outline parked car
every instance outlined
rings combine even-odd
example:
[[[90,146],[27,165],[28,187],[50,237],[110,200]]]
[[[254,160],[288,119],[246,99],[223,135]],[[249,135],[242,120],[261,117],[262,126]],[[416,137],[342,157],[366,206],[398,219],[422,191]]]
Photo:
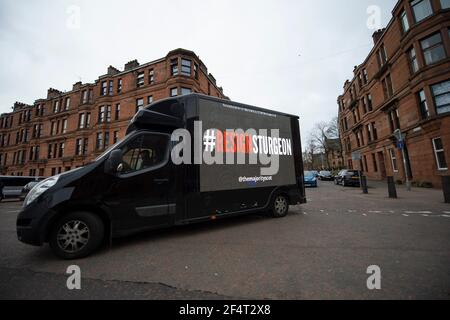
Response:
[[[317,179],[319,176],[319,172],[315,170],[312,170],[311,172]]]
[[[20,200],[22,200],[23,201],[34,186],[38,184],[41,180],[39,181],[34,181],[30,182],[22,188],[21,195],[19,196]]]
[[[335,184],[338,185],[338,184],[344,186],[355,186],[359,187],[360,185],[360,181],[359,172],[356,170],[347,170],[347,169],[339,172],[339,173],[335,178]]]
[[[0,191],[0,201],[7,198],[20,198],[22,191],[23,187],[30,182],[35,181],[40,181],[44,179],[37,177],[15,176],[0,176],[0,184],[2,187]]]
[[[331,172],[329,171],[320,171],[319,174],[319,180],[324,181],[333,181],[334,179],[334,178]]]
[[[317,188],[318,186],[317,182],[317,178],[314,173],[313,171],[305,171],[304,174],[304,183],[305,187],[313,187]]]

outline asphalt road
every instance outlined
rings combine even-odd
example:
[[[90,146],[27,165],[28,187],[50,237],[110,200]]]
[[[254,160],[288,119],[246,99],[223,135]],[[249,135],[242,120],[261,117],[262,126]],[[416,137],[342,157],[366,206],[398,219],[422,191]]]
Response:
[[[59,260],[52,255],[48,247],[36,248],[20,243],[15,235],[15,221],[20,204],[16,202],[0,203],[0,299],[231,299],[235,298],[256,299],[450,299],[450,205],[441,202],[439,192],[432,190],[415,190],[410,193],[399,191],[400,198],[396,200],[387,199],[383,186],[370,190],[370,195],[362,195],[359,189],[335,186],[331,183],[322,182],[317,189],[307,189],[308,204],[291,208],[289,216],[283,219],[272,219],[259,214],[190,226],[150,232],[114,241],[113,246],[83,260],[67,262]],[[71,291],[66,288],[66,268],[73,263],[81,267],[82,274],[82,289]],[[367,267],[377,265],[381,270],[381,290],[368,290],[366,284],[368,276]]]

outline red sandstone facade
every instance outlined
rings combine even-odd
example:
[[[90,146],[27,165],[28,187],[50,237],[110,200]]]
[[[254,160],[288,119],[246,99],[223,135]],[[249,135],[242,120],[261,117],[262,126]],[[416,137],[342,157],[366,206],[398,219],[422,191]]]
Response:
[[[450,0],[401,0],[395,6],[392,19],[386,28],[374,33],[374,47],[365,61],[354,69],[354,79],[345,82],[343,95],[338,97],[340,133],[345,166],[357,169],[361,168],[369,179],[383,180],[388,176],[394,176],[395,180],[405,180],[405,170],[413,182],[430,182],[436,187],[441,187],[441,176],[449,175],[450,151]],[[405,156],[406,160],[406,170],[403,162],[402,151],[398,149],[394,133],[399,128],[406,138]],[[360,153],[362,161],[352,161],[352,152]]]
[[[130,120],[138,110],[152,102],[172,96],[196,92],[227,99],[221,87],[217,86],[214,77],[208,73],[207,68],[194,52],[178,49],[171,52],[164,58],[141,65],[135,60],[126,64],[122,72],[111,66],[106,73],[93,83],[75,83],[71,91],[63,92],[53,89],[48,90],[47,98],[36,100],[34,104],[14,103],[13,112],[0,115],[0,175],[49,176],[81,166],[93,160],[109,146],[125,136],[125,132]]]

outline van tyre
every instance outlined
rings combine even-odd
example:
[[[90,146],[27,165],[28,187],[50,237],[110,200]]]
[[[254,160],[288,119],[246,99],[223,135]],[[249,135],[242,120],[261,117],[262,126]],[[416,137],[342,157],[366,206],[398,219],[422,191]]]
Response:
[[[51,230],[49,240],[49,245],[56,256],[66,260],[83,258],[95,251],[99,247],[103,240],[104,236],[105,228],[102,221],[98,216],[88,212],[73,212],[65,215],[56,222]]]
[[[272,217],[277,218],[279,218],[286,217],[288,213],[289,207],[289,203],[288,198],[284,195],[279,195],[274,198],[272,205],[271,211]]]

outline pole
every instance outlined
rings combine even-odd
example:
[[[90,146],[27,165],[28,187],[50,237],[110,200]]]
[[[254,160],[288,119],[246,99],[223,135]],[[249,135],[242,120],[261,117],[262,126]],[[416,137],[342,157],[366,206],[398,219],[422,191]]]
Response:
[[[411,191],[411,182],[409,180],[409,176],[407,166],[406,155],[404,150],[404,146],[402,146],[402,154],[404,166],[405,177],[406,183],[406,187],[407,191]]]

